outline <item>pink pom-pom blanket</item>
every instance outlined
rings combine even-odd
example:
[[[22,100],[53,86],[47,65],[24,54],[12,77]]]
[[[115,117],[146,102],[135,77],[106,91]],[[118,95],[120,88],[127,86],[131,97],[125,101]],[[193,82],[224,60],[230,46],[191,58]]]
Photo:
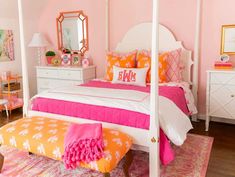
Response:
[[[62,157],[64,163],[66,168],[69,169],[74,169],[79,166],[81,162],[84,162],[89,163],[89,162],[98,160],[102,158],[104,153],[103,152],[104,147],[102,133],[102,124],[71,124],[69,127],[67,132],[65,136],[64,145],[65,149],[64,154]]]

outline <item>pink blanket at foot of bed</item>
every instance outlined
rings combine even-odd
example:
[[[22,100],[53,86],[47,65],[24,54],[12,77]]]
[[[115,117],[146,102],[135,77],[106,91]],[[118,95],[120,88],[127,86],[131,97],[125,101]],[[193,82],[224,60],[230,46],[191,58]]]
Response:
[[[66,168],[69,169],[74,169],[80,165],[80,162],[84,162],[88,163],[92,161],[96,161],[102,158],[104,154],[103,151],[104,147],[102,133],[102,124],[71,124],[69,127],[65,137],[64,144],[65,149],[64,154],[62,157],[64,163]]]
[[[162,130],[161,128],[160,131],[160,158],[161,162],[163,165],[167,165],[171,163],[174,160],[175,156],[174,152],[172,148],[168,139]]]

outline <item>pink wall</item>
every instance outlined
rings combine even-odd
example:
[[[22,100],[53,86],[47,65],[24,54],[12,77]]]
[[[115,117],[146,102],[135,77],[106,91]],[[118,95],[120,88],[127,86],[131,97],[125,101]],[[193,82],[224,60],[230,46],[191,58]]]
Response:
[[[221,27],[221,26],[225,24],[235,24],[235,10],[234,12],[235,1],[233,0],[222,0],[224,1],[218,0],[208,1],[204,0],[203,3],[202,25],[201,44],[201,55],[199,77],[200,82],[199,89],[199,101],[200,99],[199,106],[200,112],[205,113],[206,81],[206,70],[211,69],[214,61],[219,58],[220,52]],[[225,13],[221,12],[222,8],[226,11]],[[230,57],[234,60],[235,59],[235,58]],[[235,63],[234,61],[233,61],[234,65]]]
[[[110,17],[110,46],[113,50],[117,44],[123,36],[128,30],[128,29],[137,24],[142,22],[151,21],[152,19],[152,0],[111,0],[110,3],[110,10],[111,8]],[[173,31],[177,39],[183,41],[186,48],[193,49],[194,36],[195,20],[196,10],[195,6],[196,6],[195,0],[173,0],[175,1],[169,0],[160,0],[160,23],[166,26]],[[187,26],[187,33],[185,33],[185,26]],[[178,19],[185,19],[183,20],[176,20]],[[183,9],[179,7],[184,7]],[[187,14],[187,16],[184,15]]]
[[[57,49],[57,38],[56,19],[60,12],[66,11],[83,10],[86,15],[88,15],[88,19],[89,27],[88,26],[89,34],[89,55],[94,59],[94,64],[98,66],[97,72],[97,76],[101,76],[104,75],[105,55],[105,0],[68,0],[70,1],[62,0],[48,0],[48,3],[43,12],[39,21],[39,31],[45,33],[52,45],[54,49]]]
[[[89,53],[98,67],[97,74],[99,76],[103,76],[105,69],[105,11],[105,0],[96,1],[92,0],[70,0],[69,2],[64,0],[50,0],[47,5],[41,16],[39,24],[39,29],[46,34],[55,47],[57,44],[55,19],[60,11],[80,10],[81,9],[89,16],[89,36],[90,48]],[[199,109],[200,113],[205,113],[206,70],[210,69],[215,59],[219,57],[220,37],[220,29],[222,24],[230,24],[234,23],[235,12],[233,8],[235,4],[234,0],[215,0],[211,1],[203,1],[201,48],[201,57],[199,69],[199,75],[200,79],[199,86]],[[160,0],[160,22],[169,28],[173,31],[177,39],[183,41],[184,45],[187,49],[193,50],[194,44],[195,25],[196,7],[196,0]],[[149,21],[151,20],[152,6],[152,0],[110,0],[110,48],[114,49],[117,44],[122,38],[129,28],[138,23]],[[226,13],[222,13],[221,14],[221,9],[226,9]]]

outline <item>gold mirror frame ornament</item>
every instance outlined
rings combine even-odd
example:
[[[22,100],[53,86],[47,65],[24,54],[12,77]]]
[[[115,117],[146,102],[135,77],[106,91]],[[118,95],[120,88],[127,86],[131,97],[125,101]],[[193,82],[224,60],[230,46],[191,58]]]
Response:
[[[64,49],[63,44],[62,27],[62,23],[65,18],[77,18],[81,20],[82,21],[82,25],[83,39],[81,41],[83,44],[82,48],[79,50],[71,50],[79,53],[83,56],[84,55],[87,50],[88,52],[89,47],[88,33],[88,16],[83,13],[83,11],[69,11],[67,12],[60,12],[60,14],[58,18],[56,19],[57,27],[57,32],[58,46],[58,50],[62,51]]]
[[[233,25],[222,25],[221,32],[221,43],[220,54],[223,55],[221,54],[234,55],[235,53],[235,24]],[[234,46],[234,50],[227,50],[226,47],[227,45],[231,45]],[[231,35],[232,37],[232,38],[228,40],[230,41],[226,40],[226,35]],[[230,33],[230,34],[227,33],[231,32]]]

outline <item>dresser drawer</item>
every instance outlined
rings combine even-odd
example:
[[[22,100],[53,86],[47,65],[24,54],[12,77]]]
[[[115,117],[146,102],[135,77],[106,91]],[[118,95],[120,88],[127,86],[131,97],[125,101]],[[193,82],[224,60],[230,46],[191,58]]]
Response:
[[[72,81],[64,80],[56,80],[58,79],[54,80],[52,79],[38,78],[37,85],[38,83],[38,88],[43,89],[49,89],[53,88],[66,86],[71,85],[72,85]]]
[[[49,89],[50,88],[38,88],[37,92],[40,93],[45,91]]]
[[[78,70],[79,71],[71,70],[62,70],[58,71],[59,73],[58,72],[59,79],[70,80],[80,80],[78,81],[82,80],[82,72]]]
[[[48,89],[58,87],[58,80],[55,80],[43,78],[38,78],[37,81],[38,87],[44,89]],[[64,86],[62,84],[59,86]]]
[[[231,119],[235,119],[235,85],[229,85],[215,84],[211,84],[210,87],[210,94],[209,99],[210,103],[209,110],[211,116],[228,118]]]
[[[221,73],[217,72],[219,73],[214,72],[216,73],[211,73],[210,76],[210,83],[213,84],[224,84],[235,85],[235,74],[233,73]]]
[[[58,70],[52,69],[37,69],[37,77],[48,78],[58,78]]]
[[[79,85],[83,83],[82,81],[78,81],[68,80],[56,80],[56,83],[57,87],[61,87],[70,86]]]
[[[38,78],[37,82],[38,86],[39,89],[42,90],[52,89],[58,87],[70,86],[82,84],[82,82],[75,81],[69,80],[55,80],[42,78]]]

